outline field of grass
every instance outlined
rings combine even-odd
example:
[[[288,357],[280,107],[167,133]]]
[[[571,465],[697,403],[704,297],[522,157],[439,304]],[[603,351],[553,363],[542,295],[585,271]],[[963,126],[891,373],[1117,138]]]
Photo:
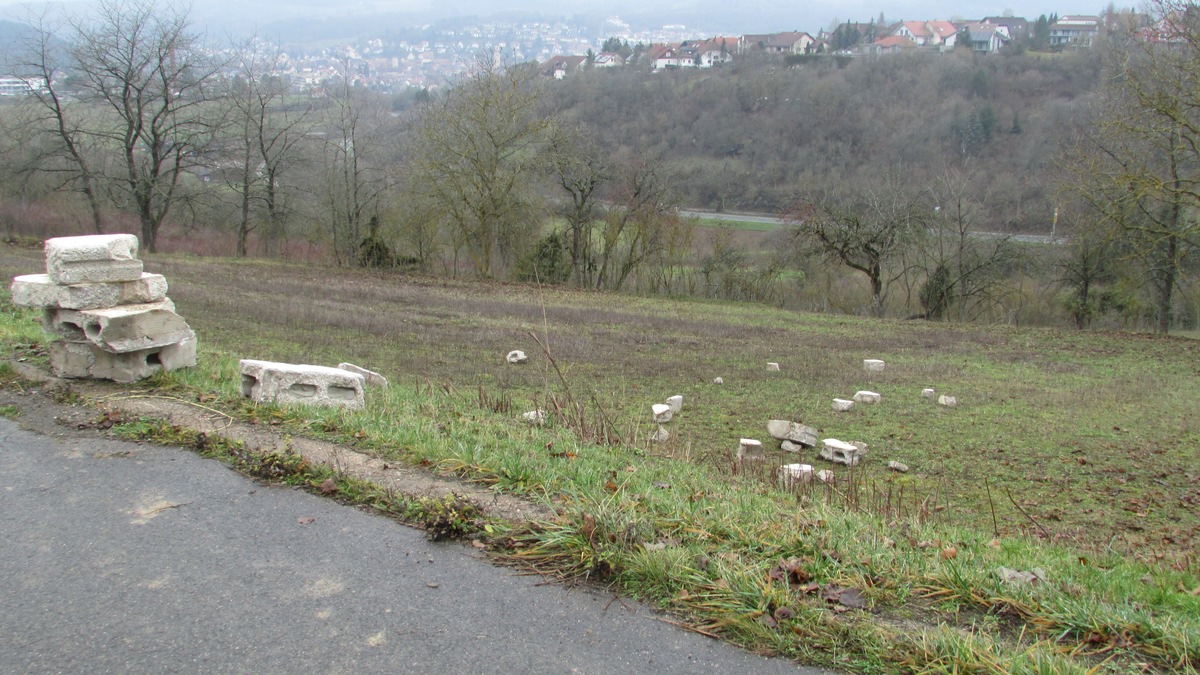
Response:
[[[501,557],[559,575],[611,582],[674,613],[688,627],[757,649],[855,671],[1067,672],[1194,671],[1200,663],[1200,417],[1200,343],[1192,339],[878,320],[798,313],[754,305],[657,299],[264,262],[151,256],[146,269],[167,275],[178,310],[201,336],[201,365],[157,380],[243,416],[265,416],[238,401],[236,359],[252,358],[331,365],[347,360],[386,374],[394,385],[359,413],[278,411],[295,433],[332,436],[392,459],[419,463],[554,506],[560,515],[553,522],[495,526],[490,542]],[[766,422],[777,417],[804,422],[828,437],[869,444],[868,460],[852,472],[808,454],[782,453],[766,434]],[[773,468],[796,461],[836,471],[835,485],[781,486]],[[9,353],[34,339],[31,312],[0,311],[0,350]],[[650,406],[678,393],[685,399],[665,442],[653,443]],[[41,271],[41,250],[2,247],[0,273],[10,276]],[[768,467],[739,466],[733,459],[740,438],[758,438],[773,450]],[[882,393],[882,403],[837,414],[829,403],[864,389]],[[534,429],[516,418],[538,407],[552,412],[548,426]],[[926,386],[957,398],[959,406],[945,409],[920,396]],[[510,366],[503,357],[512,348],[530,353],[531,365]],[[1001,570],[1036,571],[1041,579],[1022,583]],[[865,373],[863,358],[885,359],[884,372]],[[912,472],[895,475],[884,468],[890,459],[906,463]]]

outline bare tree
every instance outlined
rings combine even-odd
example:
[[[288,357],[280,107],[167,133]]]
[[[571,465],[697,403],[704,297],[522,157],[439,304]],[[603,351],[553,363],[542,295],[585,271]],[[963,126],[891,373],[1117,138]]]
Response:
[[[100,0],[93,16],[73,20],[70,25],[70,68],[79,85],[76,94],[81,103],[100,106],[108,115],[99,123],[70,128],[71,132],[119,154],[119,171],[103,178],[119,204],[127,204],[140,219],[142,246],[154,252],[159,230],[179,197],[182,175],[199,163],[215,127],[205,108],[216,65],[204,57],[196,35],[190,32],[187,12],[174,6],[158,6],[149,0]]]
[[[410,189],[420,190],[429,203],[434,204],[457,231],[455,239],[464,246],[478,276],[497,276],[505,260],[517,253],[539,221],[538,193],[534,188],[540,177],[547,174],[546,147],[555,119],[544,110],[540,80],[536,72],[526,66],[505,67],[489,54],[480,57],[462,81],[420,108],[412,130]]]
[[[661,160],[634,156],[627,153],[615,162],[615,173],[620,177],[606,195],[608,204],[601,227],[597,265],[596,288],[619,290],[637,270],[663,253],[673,231],[683,226],[678,215],[676,198],[671,189],[670,172]]]
[[[579,127],[560,127],[553,135],[551,142],[551,157],[559,184],[570,200],[563,210],[569,233],[569,249],[572,279],[577,286],[586,287],[591,285],[595,264],[592,251],[593,230],[597,219],[600,193],[611,177],[608,154],[602,150],[595,138]]]

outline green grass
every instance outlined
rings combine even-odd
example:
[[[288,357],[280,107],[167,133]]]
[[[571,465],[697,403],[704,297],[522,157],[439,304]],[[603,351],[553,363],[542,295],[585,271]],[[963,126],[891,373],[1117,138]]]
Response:
[[[655,299],[245,261],[153,257],[147,268],[167,275],[178,309],[200,335],[201,365],[158,377],[150,385],[287,433],[332,439],[394,461],[416,464],[541,502],[559,514],[548,522],[488,525],[483,536],[499,557],[552,574],[609,583],[672,612],[681,624],[755,649],[854,671],[1085,672],[1194,671],[1200,661],[1200,581],[1196,559],[1200,429],[1193,412],[1200,389],[1196,341],[1131,335],[934,324],[802,314],[753,305]],[[393,386],[369,392],[366,410],[354,412],[251,405],[239,397],[238,357],[332,365],[345,360],[385,373]],[[774,452],[772,462],[806,462],[837,471],[837,485],[781,486],[771,466],[739,469],[733,459],[739,437],[766,439],[765,423],[774,417],[803,421],[828,436],[869,443],[868,461],[851,473],[815,458]],[[31,341],[35,314],[0,308],[0,343],[8,353]],[[650,405],[676,393],[686,398],[666,443],[651,443]],[[829,401],[863,388],[883,393],[883,403],[835,414]],[[10,275],[37,270],[37,254],[0,248],[0,271]],[[997,568],[1044,571],[1044,581],[1025,586],[1002,581]],[[958,397],[958,408],[942,409],[919,395],[924,386]],[[551,410],[550,424],[536,428],[518,421],[522,411]],[[508,366],[502,357],[513,348],[531,354],[530,366]],[[897,476],[882,468],[890,458],[904,461],[913,472]],[[862,358],[884,358],[883,373],[864,373]],[[845,604],[842,589],[854,589],[866,602]],[[621,443],[587,441],[616,434]]]

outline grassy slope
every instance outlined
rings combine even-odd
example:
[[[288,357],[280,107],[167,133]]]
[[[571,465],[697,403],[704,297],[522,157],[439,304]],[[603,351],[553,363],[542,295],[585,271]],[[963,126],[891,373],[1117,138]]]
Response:
[[[509,556],[566,574],[607,578],[682,615],[694,627],[758,648],[858,670],[977,668],[996,671],[1058,672],[1098,665],[1118,672],[1144,662],[1161,671],[1196,668],[1200,609],[1196,563],[1200,431],[1195,420],[1199,343],[1189,340],[803,315],[757,306],[654,299],[437,280],[256,262],[161,257],[147,267],[167,275],[179,311],[202,336],[202,367],[166,378],[236,408],[236,357],[329,364],[347,360],[381,371],[395,383],[360,414],[277,412],[299,430],[340,435],[392,458],[418,461],[556,504],[563,515],[555,522],[497,532]],[[779,490],[768,469],[739,471],[731,458],[739,437],[766,439],[765,422],[774,417],[803,421],[831,437],[870,443],[870,460],[852,476],[838,469],[839,486]],[[513,420],[551,398],[579,402],[586,425],[608,420],[625,442],[613,448],[583,443],[563,421],[538,431]],[[666,443],[650,444],[649,406],[673,394],[683,394],[686,404]],[[38,251],[0,250],[0,272],[9,275],[38,271]],[[862,388],[882,393],[883,404],[835,414],[828,402]],[[998,580],[996,567],[1045,570],[1049,584],[1011,585]],[[836,588],[861,589],[871,611],[846,610]],[[959,408],[939,408],[919,395],[924,386],[958,397]],[[531,367],[506,366],[502,356],[512,348],[532,354]],[[870,376],[860,368],[863,357],[887,360],[885,372]],[[881,469],[890,458],[906,462],[914,472],[899,477]],[[533,336],[547,342],[564,378],[560,381]],[[778,463],[821,460],[775,452]],[[780,362],[781,373],[767,373],[767,361]],[[28,339],[0,334],[10,344]]]

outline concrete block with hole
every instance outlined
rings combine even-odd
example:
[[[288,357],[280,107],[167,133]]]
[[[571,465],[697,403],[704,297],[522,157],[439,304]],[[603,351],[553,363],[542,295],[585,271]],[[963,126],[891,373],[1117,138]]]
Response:
[[[858,443],[847,443],[838,439],[830,438],[822,441],[821,457],[826,460],[851,466],[857,465],[866,453],[867,448],[866,444]]]
[[[242,394],[259,403],[299,404],[360,409],[365,405],[363,390],[365,379],[362,375],[337,368],[302,364],[290,364],[257,360],[243,359],[240,364]]]
[[[120,353],[137,351],[174,344],[195,336],[184,319],[174,312],[174,305],[168,298],[156,303],[121,306],[103,309],[83,310],[52,309],[45,312],[47,330],[73,341],[87,341],[109,352]]]
[[[814,428],[798,423],[785,420],[770,420],[767,424],[767,430],[772,437],[779,440],[814,448],[817,444],[817,433]]]
[[[194,334],[175,344],[128,352],[118,353],[109,352],[89,342],[54,341],[49,346],[51,369],[57,377],[80,379],[107,379],[122,383],[132,383],[149,377],[161,371],[170,371],[196,365],[196,340]]]
[[[74,309],[78,310],[108,308],[120,305],[152,303],[160,301],[166,297],[167,287],[166,279],[160,274],[143,273],[138,280],[106,283],[91,283],[67,286],[54,283],[47,274],[33,274],[14,277],[11,286],[12,300],[15,305],[29,307]]]
[[[143,273],[143,262],[137,259],[138,241],[136,236],[128,234],[111,235],[93,235],[47,239],[44,245],[47,274],[54,283],[62,285],[138,281]]]

